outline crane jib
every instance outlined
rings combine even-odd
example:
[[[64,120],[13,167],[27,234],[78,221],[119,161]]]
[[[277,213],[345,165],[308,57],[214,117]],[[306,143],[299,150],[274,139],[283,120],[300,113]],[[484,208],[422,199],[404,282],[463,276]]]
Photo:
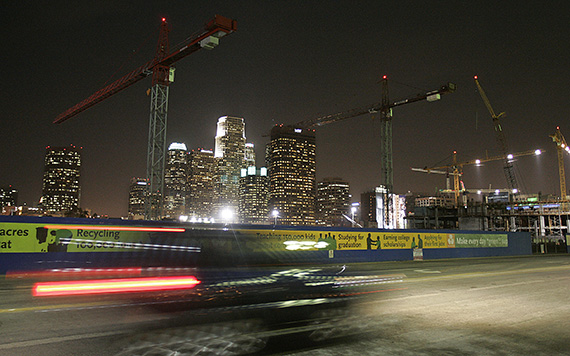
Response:
[[[175,62],[201,49],[200,41],[212,36],[220,38],[237,30],[237,21],[216,14],[215,17],[205,25],[204,30],[199,34],[188,39],[183,43],[174,51],[160,60],[155,59],[134,70],[111,84],[103,88],[79,103],[65,111],[56,118],[52,123],[59,124],[115,94],[152,74],[155,67],[162,66],[170,66]]]

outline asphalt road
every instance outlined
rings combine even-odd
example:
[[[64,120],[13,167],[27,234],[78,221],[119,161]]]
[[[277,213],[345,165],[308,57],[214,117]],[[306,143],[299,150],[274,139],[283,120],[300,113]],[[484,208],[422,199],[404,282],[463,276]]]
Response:
[[[100,298],[93,300],[40,300],[31,297],[30,282],[18,280],[0,280],[0,355],[162,355],[247,354],[247,350],[265,355],[570,355],[570,255],[545,256],[358,264],[346,266],[348,274],[364,276],[395,275],[403,278],[381,286],[375,292],[354,296],[359,298],[347,307],[334,307],[323,311],[310,307],[304,308],[308,324],[283,324],[280,329],[267,330],[257,317],[231,321],[226,310],[218,311],[211,323],[199,325],[180,323],[188,318],[188,314],[158,312],[146,304]]]

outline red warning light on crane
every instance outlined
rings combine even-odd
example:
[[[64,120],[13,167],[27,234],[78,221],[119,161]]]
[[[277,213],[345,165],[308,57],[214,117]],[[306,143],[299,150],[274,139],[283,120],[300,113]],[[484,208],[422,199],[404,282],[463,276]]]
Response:
[[[387,76],[385,75],[383,75],[383,79],[387,79]]]
[[[478,78],[477,74],[476,76],[475,74],[474,79],[477,80]]]

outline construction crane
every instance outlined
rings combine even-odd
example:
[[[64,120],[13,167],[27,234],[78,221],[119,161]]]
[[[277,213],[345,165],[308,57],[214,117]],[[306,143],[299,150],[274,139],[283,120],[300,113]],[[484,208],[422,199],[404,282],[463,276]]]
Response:
[[[560,183],[561,201],[568,201],[568,193],[567,195],[565,176],[563,150],[570,154],[570,148],[567,143],[564,137],[560,131],[560,127],[557,127],[555,133],[550,136],[557,146],[558,164],[559,175]]]
[[[322,126],[339,121],[367,114],[373,114],[380,113],[381,123],[381,150],[382,154],[381,158],[382,176],[381,183],[383,187],[383,213],[382,223],[380,227],[389,228],[392,205],[390,197],[393,191],[393,173],[392,150],[392,108],[424,100],[432,102],[440,99],[442,94],[454,92],[456,88],[455,83],[448,83],[435,90],[420,94],[416,96],[400,100],[394,102],[390,102],[389,97],[387,76],[383,76],[382,81],[382,102],[364,108],[354,109],[313,119],[302,121],[295,124],[296,127],[309,128]]]
[[[501,124],[500,119],[506,115],[506,113],[502,112],[497,115],[493,109],[488,98],[479,81],[477,76],[473,76],[480,95],[492,118],[498,146],[501,154],[504,160],[504,172],[506,179],[508,188],[513,191],[516,191],[515,196],[519,193],[518,185],[515,174],[512,160],[507,159],[508,153],[508,143]]]
[[[169,47],[168,33],[170,30],[165,18],[162,19],[155,58],[107,86],[99,90],[89,97],[62,113],[54,120],[54,124],[60,124],[76,115],[152,74],[151,102],[147,157],[147,171],[148,187],[145,204],[145,218],[151,220],[160,219],[162,214],[162,195],[164,188],[164,174],[166,147],[166,130],[169,88],[169,84],[173,81],[174,71],[173,64],[183,58],[201,49],[212,49],[217,46],[221,37],[233,33],[237,28],[236,21],[216,14],[213,19],[206,23],[203,29],[189,37],[170,52]]]
[[[454,187],[453,189],[456,207],[459,207],[459,200],[460,192],[463,190],[460,185],[459,177],[463,175],[463,166],[476,164],[477,165],[487,162],[499,160],[507,160],[512,163],[514,158],[531,155],[539,155],[546,151],[541,149],[537,149],[535,150],[530,150],[511,154],[488,157],[481,159],[474,159],[462,162],[457,162],[457,151],[453,151],[452,160],[452,164],[433,167],[415,168],[411,168],[412,171],[428,173],[445,174],[449,176],[453,176],[454,182]],[[509,191],[514,194],[518,194],[518,191],[509,187]]]

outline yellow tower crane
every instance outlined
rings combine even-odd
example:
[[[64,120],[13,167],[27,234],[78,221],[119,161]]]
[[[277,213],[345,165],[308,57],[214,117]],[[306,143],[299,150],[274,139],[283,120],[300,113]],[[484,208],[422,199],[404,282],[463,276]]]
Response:
[[[563,150],[570,154],[570,149],[564,137],[560,131],[560,127],[557,127],[555,133],[550,136],[557,146],[558,160],[558,168],[559,172],[560,184],[561,200],[566,201],[568,200],[568,196],[566,188],[565,176],[563,154]]]
[[[459,177],[463,174],[463,166],[476,164],[477,165],[486,162],[501,160],[511,162],[517,157],[532,155],[539,155],[546,151],[539,149],[534,150],[530,150],[511,154],[495,156],[461,162],[457,162],[457,151],[453,151],[452,164],[434,167],[412,168],[412,171],[441,174],[452,175],[454,179],[454,189],[455,203],[456,207],[459,206],[459,198],[461,190]],[[519,192],[514,188],[509,188],[513,194],[517,194]],[[442,171],[443,168],[447,171]]]
[[[498,146],[504,160],[504,172],[509,190],[510,189],[516,191],[515,195],[519,192],[518,185],[512,160],[507,159],[508,151],[509,151],[506,137],[501,124],[500,119],[506,115],[505,112],[503,112],[496,114],[492,107],[488,98],[479,81],[477,76],[473,76],[480,95],[492,118]]]

